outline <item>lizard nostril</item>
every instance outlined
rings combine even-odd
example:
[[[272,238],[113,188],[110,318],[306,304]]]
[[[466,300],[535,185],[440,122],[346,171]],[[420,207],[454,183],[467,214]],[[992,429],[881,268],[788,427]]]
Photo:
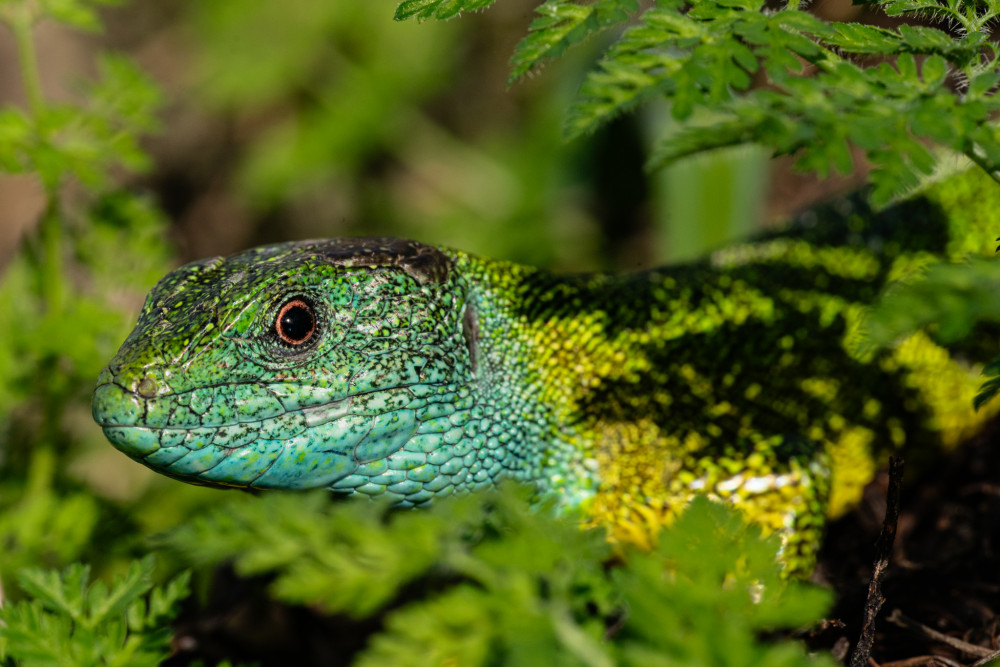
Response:
[[[154,398],[157,392],[157,384],[151,376],[146,376],[141,380],[137,386],[136,391],[139,395],[145,398]]]

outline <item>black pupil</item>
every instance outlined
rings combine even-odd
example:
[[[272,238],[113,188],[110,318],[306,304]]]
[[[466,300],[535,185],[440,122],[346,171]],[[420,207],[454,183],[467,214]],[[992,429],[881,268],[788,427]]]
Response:
[[[280,322],[281,331],[288,339],[298,342],[304,341],[311,334],[314,324],[312,315],[309,310],[302,306],[296,305],[287,309],[281,317]]]

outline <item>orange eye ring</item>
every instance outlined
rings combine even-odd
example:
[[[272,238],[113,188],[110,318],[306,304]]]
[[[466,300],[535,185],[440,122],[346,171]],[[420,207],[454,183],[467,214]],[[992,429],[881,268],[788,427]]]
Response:
[[[316,331],[316,319],[312,306],[301,298],[294,298],[283,305],[277,315],[274,326],[275,331],[282,341],[291,346],[301,346],[310,340]]]

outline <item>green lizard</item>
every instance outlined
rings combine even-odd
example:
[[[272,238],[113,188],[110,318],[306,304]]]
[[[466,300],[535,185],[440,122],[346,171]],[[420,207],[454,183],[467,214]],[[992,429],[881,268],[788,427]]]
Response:
[[[920,333],[887,352],[865,351],[862,332],[865,307],[886,283],[908,277],[932,262],[991,252],[990,218],[1000,207],[1000,192],[988,178],[968,174],[949,179],[876,215],[855,196],[806,214],[787,230],[713,253],[703,261],[630,275],[554,275],[544,271],[408,241],[389,239],[341,239],[286,243],[191,263],[166,276],[150,293],[135,329],[98,380],[92,412],[111,442],[130,457],[166,475],[198,484],[279,489],[326,487],[339,493],[389,497],[406,506],[420,505],[445,494],[492,485],[504,477],[528,482],[625,540],[643,543],[695,493],[727,499],[784,539],[784,559],[791,570],[809,571],[825,519],[855,503],[883,453],[897,447],[952,445],[975,430],[990,412],[973,412],[977,367],[961,363]]]

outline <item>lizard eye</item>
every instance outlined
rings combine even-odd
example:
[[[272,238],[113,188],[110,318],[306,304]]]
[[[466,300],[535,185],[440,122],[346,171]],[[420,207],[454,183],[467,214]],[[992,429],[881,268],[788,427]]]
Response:
[[[283,304],[278,313],[274,325],[275,331],[282,341],[293,346],[299,346],[309,341],[316,331],[316,320],[312,306],[306,301],[300,297],[296,297]]]

